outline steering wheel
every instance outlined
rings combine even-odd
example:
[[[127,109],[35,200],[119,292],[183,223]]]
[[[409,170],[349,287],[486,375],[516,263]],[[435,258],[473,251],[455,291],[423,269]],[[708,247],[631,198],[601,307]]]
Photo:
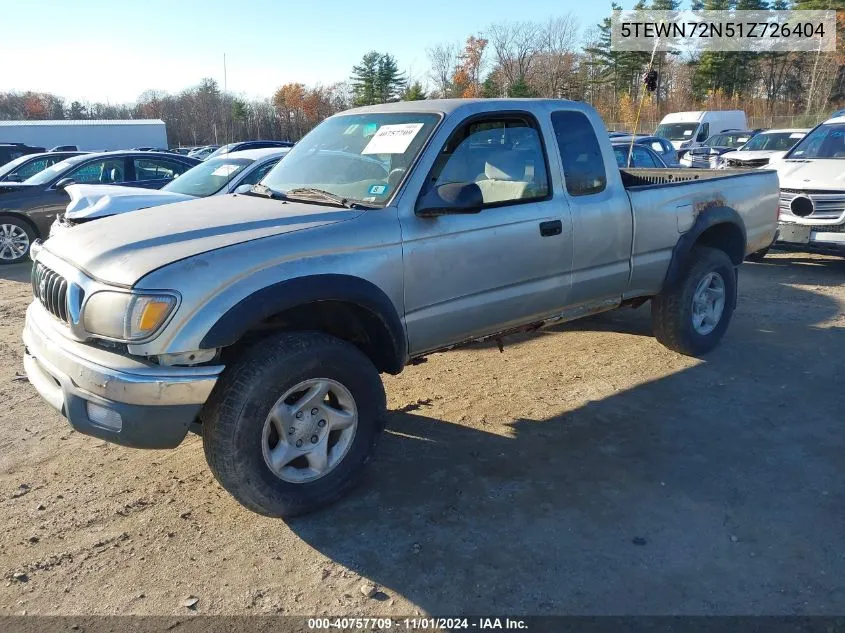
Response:
[[[389,173],[387,181],[388,185],[391,189],[395,187],[402,178],[407,171],[407,168],[393,168]]]

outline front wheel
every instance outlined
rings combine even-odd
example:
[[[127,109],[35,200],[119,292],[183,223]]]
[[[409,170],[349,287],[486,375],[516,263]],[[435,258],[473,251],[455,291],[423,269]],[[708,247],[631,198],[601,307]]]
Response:
[[[718,345],[725,333],[732,317],[736,294],[736,272],[732,261],[724,251],[707,247],[696,247],[691,254],[685,275],[675,286],[654,297],[652,301],[652,323],[655,336],[665,347],[686,355],[697,356],[706,353]]]
[[[353,345],[322,333],[303,332],[284,334],[262,341],[223,374],[203,414],[203,445],[208,464],[220,484],[244,506],[258,513],[275,517],[289,517],[313,511],[340,498],[357,483],[373,453],[383,427],[386,404],[384,390],[377,371],[369,359]]]
[[[30,247],[35,238],[35,234],[30,226],[24,221],[15,217],[4,216],[0,218],[0,265],[24,262],[29,253]]]

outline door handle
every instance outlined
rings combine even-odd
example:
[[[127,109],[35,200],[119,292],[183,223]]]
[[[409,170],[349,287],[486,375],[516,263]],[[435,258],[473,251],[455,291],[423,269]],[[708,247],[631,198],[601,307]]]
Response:
[[[541,236],[554,236],[562,234],[562,222],[559,220],[555,220],[553,221],[546,221],[540,223],[540,232]]]

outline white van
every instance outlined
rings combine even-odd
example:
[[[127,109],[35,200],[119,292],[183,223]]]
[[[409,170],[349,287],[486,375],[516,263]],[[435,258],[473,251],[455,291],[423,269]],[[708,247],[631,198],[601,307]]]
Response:
[[[676,150],[694,147],[706,140],[709,136],[728,130],[747,130],[747,122],[745,112],[737,109],[732,111],[697,111],[672,113],[665,116],[656,129],[655,135],[665,138],[670,141]]]

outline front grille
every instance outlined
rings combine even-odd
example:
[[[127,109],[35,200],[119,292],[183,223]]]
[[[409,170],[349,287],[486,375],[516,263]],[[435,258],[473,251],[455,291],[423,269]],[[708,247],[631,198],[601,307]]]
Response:
[[[727,162],[728,166],[737,168],[744,167],[753,168],[763,166],[769,163],[769,158],[761,158],[759,159],[750,159],[746,160],[740,159],[728,159]]]
[[[32,283],[33,293],[47,311],[57,318],[66,323],[70,323],[67,300],[68,282],[64,278],[54,271],[40,263],[35,263],[32,272]]]
[[[779,208],[781,213],[787,215],[793,215],[790,205],[793,199],[799,195],[805,195],[812,200],[814,208],[813,213],[805,217],[816,219],[837,219],[845,213],[845,191],[784,189],[780,189],[780,199]]]

